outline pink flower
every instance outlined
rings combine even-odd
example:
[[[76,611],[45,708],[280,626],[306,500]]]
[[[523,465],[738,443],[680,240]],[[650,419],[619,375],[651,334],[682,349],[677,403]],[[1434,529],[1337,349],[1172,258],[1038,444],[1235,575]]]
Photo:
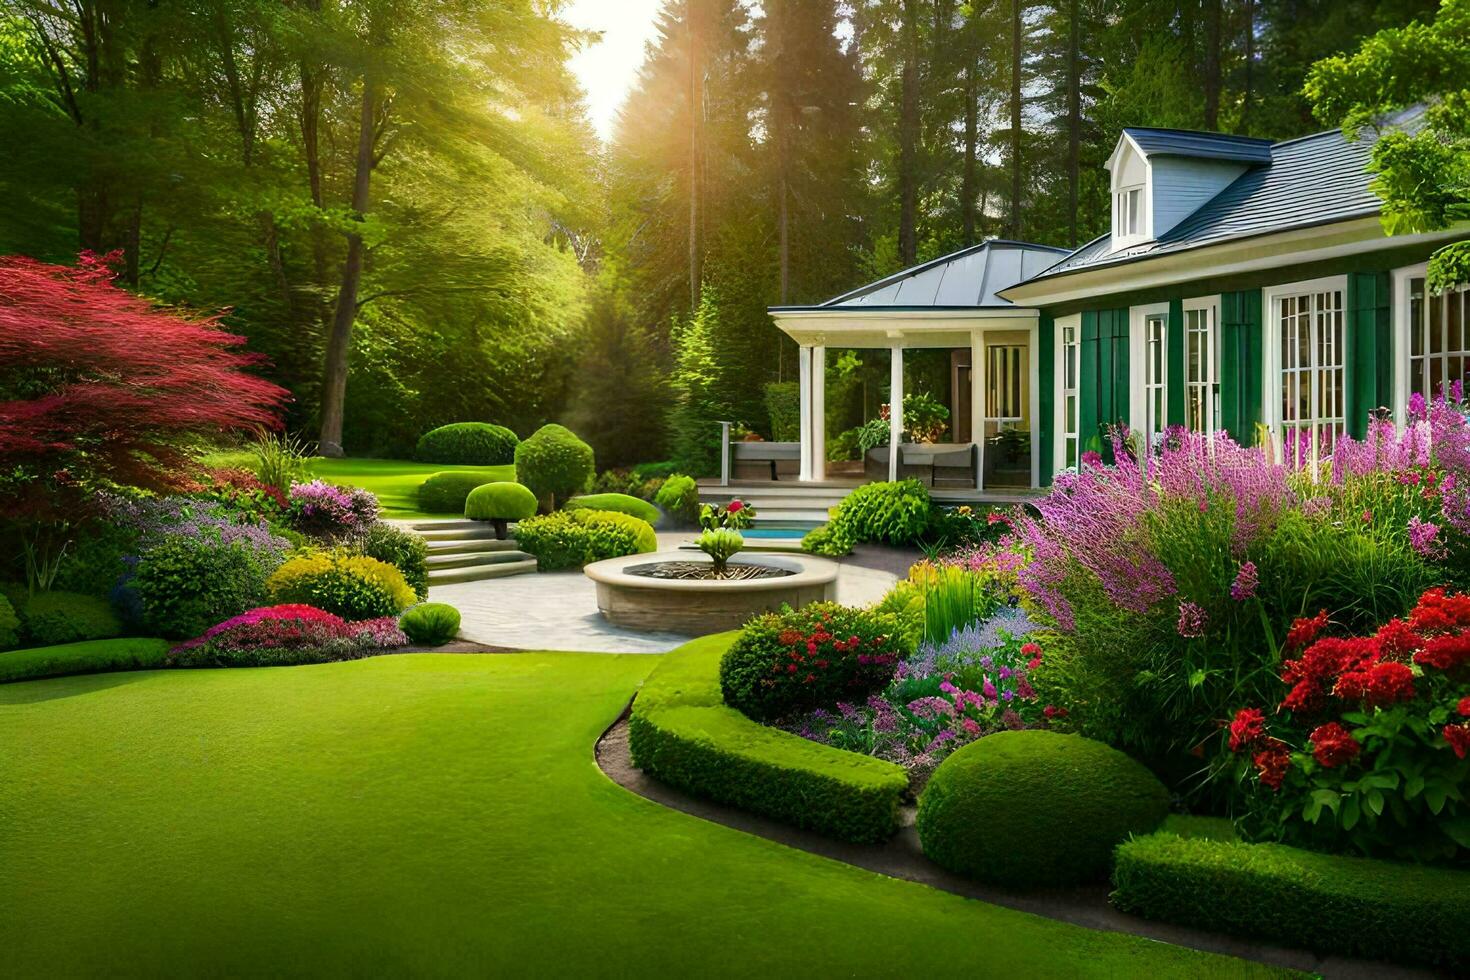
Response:
[[[1185,601],[1180,604],[1178,621],[1176,627],[1178,634],[1185,638],[1198,638],[1203,636],[1208,618],[1204,609],[1193,602]]]

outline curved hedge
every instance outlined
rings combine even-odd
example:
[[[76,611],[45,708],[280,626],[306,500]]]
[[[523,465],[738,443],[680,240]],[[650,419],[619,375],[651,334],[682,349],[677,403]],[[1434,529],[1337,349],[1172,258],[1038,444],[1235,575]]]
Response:
[[[458,465],[504,465],[512,462],[519,439],[513,431],[503,426],[480,422],[462,422],[441,426],[426,433],[419,439],[415,454],[417,459],[424,462]]]
[[[623,493],[610,492],[573,497],[565,503],[565,510],[592,510],[621,513],[636,517],[652,525],[659,521],[661,514],[657,507],[645,500]]]
[[[753,721],[722,702],[719,681],[720,659],[739,634],[732,632],[697,639],[664,656],[636,696],[630,720],[630,744],[635,765],[667,784],[694,795],[731,805],[837,838],[857,842],[881,842],[898,829],[900,801],[909,784],[904,769],[892,763],[826,746]]]
[[[83,674],[160,668],[166,666],[166,657],[172,645],[166,640],[153,638],[123,638],[98,640],[33,648],[0,653],[0,683]]]
[[[960,748],[940,764],[920,798],[916,825],[925,854],[942,867],[980,880],[1012,887],[1067,885],[1106,878],[1115,846],[1133,834],[1155,831],[1167,816],[1169,799],[1166,788],[1146,767],[1114,748],[1081,736],[1038,730],[996,732]]]

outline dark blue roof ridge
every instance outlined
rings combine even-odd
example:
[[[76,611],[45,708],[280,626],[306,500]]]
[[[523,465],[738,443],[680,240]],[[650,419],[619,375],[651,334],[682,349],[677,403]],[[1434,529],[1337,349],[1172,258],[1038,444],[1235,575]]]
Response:
[[[1132,134],[1142,132],[1196,136],[1216,140],[1243,142],[1258,144],[1274,145],[1275,141],[1267,137],[1256,137],[1202,130],[1194,130],[1166,127],[1151,127],[1129,126],[1123,128],[1123,132]]]

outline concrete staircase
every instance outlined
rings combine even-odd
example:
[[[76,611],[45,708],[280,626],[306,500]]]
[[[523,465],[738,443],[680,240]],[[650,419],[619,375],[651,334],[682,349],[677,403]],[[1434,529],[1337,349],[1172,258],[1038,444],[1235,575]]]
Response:
[[[757,515],[754,527],[766,529],[786,528],[805,531],[827,522],[830,509],[838,504],[854,487],[850,484],[826,483],[798,483],[794,481],[786,485],[768,482],[747,484],[733,481],[727,486],[700,485],[700,499],[702,503],[723,504],[734,498],[739,498],[755,507]]]
[[[410,525],[411,529],[425,539],[428,545],[428,576],[430,586],[479,581],[536,571],[537,559],[517,549],[515,540],[499,540],[495,538],[494,530],[488,523],[470,520],[423,521]]]

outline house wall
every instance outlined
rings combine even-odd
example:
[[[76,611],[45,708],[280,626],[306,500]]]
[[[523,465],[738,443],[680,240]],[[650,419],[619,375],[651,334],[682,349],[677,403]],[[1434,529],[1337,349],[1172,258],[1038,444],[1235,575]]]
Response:
[[[1129,314],[1135,307],[1167,305],[1166,380],[1167,424],[1177,425],[1185,422],[1185,306],[1207,298],[1217,303],[1216,343],[1219,347],[1219,423],[1238,441],[1248,445],[1258,441],[1257,427],[1269,417],[1265,400],[1272,391],[1273,353],[1268,348],[1271,289],[1284,285],[1343,276],[1345,415],[1348,434],[1362,436],[1370,413],[1378,407],[1401,407],[1408,393],[1395,391],[1395,315],[1400,306],[1392,271],[1425,262],[1433,247],[1420,245],[1387,249],[1326,262],[1290,265],[1264,272],[1224,277],[1204,276],[1186,283],[1124,293],[1102,293],[1083,302],[1043,307],[1038,355],[1042,381],[1041,442],[1041,483],[1048,484],[1055,472],[1061,434],[1054,432],[1054,407],[1060,397],[1060,358],[1052,325],[1060,318],[1080,314],[1081,329],[1079,442],[1081,451],[1100,448],[1102,426],[1131,420],[1130,393],[1142,368],[1131,363],[1137,347],[1138,318]]]
[[[1149,162],[1152,217],[1151,231],[1154,238],[1161,236],[1195,212],[1245,171],[1245,165],[1195,159],[1156,156]]]

